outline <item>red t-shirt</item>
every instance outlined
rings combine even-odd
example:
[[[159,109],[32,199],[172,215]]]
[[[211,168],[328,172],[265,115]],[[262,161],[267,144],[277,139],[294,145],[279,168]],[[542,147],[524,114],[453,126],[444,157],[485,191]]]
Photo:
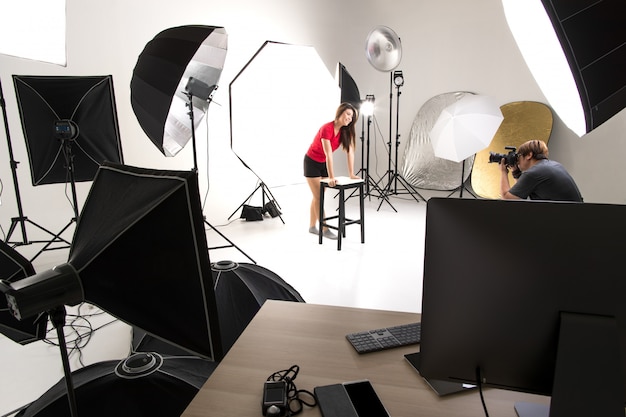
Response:
[[[330,140],[331,146],[333,153],[340,145],[340,131],[335,136],[334,129],[334,121],[324,124],[318,131],[306,154],[308,156],[315,161],[322,163],[326,161],[326,156],[324,152],[321,140],[326,139]]]

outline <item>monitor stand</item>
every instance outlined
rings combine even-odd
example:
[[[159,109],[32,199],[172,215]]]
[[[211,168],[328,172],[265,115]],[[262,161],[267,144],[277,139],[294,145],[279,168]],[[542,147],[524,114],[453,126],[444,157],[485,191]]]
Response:
[[[527,403],[516,403],[515,409],[519,417],[581,417],[585,416],[624,417],[624,393],[625,393],[619,344],[619,332],[617,320],[612,317],[562,312],[553,387],[550,407]]]
[[[441,380],[430,379],[422,377],[433,391],[439,396],[443,396],[466,391],[475,388],[475,385]],[[404,355],[406,360],[410,363],[413,368],[419,373],[419,352]]]

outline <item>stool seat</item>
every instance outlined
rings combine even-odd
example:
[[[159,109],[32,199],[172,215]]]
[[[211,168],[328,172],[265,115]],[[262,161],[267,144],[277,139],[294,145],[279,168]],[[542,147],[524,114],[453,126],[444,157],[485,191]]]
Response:
[[[336,185],[331,187],[328,179],[322,179],[320,183],[320,215],[318,232],[319,236],[319,244],[323,243],[323,230],[325,227],[336,230],[338,234],[337,243],[337,250],[341,250],[342,240],[346,235],[346,226],[359,223],[361,231],[361,243],[364,243],[365,238],[364,219],[364,180],[360,179],[352,179],[345,177],[338,177]],[[337,215],[324,217],[324,197],[326,188],[334,189],[339,192],[339,205]],[[359,219],[349,219],[345,217],[345,212],[346,190],[352,190],[358,192],[359,204]],[[337,226],[331,225],[327,221],[337,219]]]

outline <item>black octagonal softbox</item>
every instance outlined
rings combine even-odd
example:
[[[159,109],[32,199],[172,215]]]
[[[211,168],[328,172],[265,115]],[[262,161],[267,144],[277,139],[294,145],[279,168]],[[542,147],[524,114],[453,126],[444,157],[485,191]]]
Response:
[[[602,1],[588,0],[573,1],[569,0],[541,0],[555,30],[571,69],[581,100],[586,120],[586,131],[590,132],[626,107],[626,2],[622,0],[606,0]]]

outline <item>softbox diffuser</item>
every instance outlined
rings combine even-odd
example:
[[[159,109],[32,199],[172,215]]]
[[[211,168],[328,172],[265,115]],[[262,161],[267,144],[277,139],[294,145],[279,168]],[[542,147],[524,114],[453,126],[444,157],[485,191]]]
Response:
[[[45,335],[47,323],[47,314],[40,317],[35,316],[19,321],[10,313],[5,296],[0,298],[0,332],[12,340],[19,343],[24,344],[37,340],[42,339]],[[9,282],[15,282],[27,277],[35,274],[34,266],[30,262],[14,249],[1,240],[0,242],[0,279]]]
[[[549,17],[566,56],[579,92],[584,111],[587,132],[596,128],[626,107],[626,26],[624,19],[626,12],[626,3],[622,0],[606,0],[602,1],[584,0],[580,1],[556,0],[541,0]]]
[[[361,104],[361,100],[360,93],[358,87],[356,83],[344,65],[340,63],[338,63],[336,78],[337,78],[339,87],[341,90],[341,102],[347,102],[353,105],[356,109],[360,109]]]
[[[216,363],[192,356],[180,357],[163,356],[156,353],[143,354],[138,353],[123,361],[105,361],[89,365],[73,372],[72,377],[75,386],[77,409],[80,416],[98,417],[121,416],[143,417],[148,416],[180,416],[216,367]],[[15,416],[21,417],[53,417],[70,415],[65,382],[61,380],[30,405]],[[148,361],[154,357],[154,363]]]
[[[176,155],[192,137],[191,124],[189,116],[188,99],[184,92],[190,76],[210,86],[217,85],[224,65],[227,49],[227,33],[223,27],[195,25],[167,28],[155,36],[145,47],[139,56],[131,80],[131,104],[139,124],[152,142],[165,156],[171,157]],[[194,97],[192,104],[195,128],[197,128],[208,108],[208,100]]]
[[[63,151],[63,142],[55,137],[55,122],[63,120],[71,122],[76,128],[77,137],[72,140],[72,149],[74,171],[73,175],[76,182],[92,181],[100,163],[107,161],[123,163],[118,122],[113,87],[112,76],[31,76],[13,75],[16,96],[30,163],[32,183],[37,185],[69,182],[67,164]]]
[[[337,82],[327,68],[314,47],[266,41],[229,84],[231,149],[242,163],[268,186],[273,187],[303,182],[302,165],[303,156],[320,126],[333,120],[340,100],[340,92]],[[278,163],[281,167],[280,171],[276,169]]]
[[[68,263],[76,269],[82,284],[85,300],[103,309],[122,320],[172,344],[204,357],[221,360],[221,342],[207,246],[196,173],[189,171],[168,171],[152,170],[105,163],[98,171],[77,225]]]
[[[237,263],[230,261],[219,261],[211,265],[223,342],[224,352],[228,351],[259,310],[266,300],[271,299],[298,302],[305,302],[297,290],[273,272],[256,264],[242,263]]]

